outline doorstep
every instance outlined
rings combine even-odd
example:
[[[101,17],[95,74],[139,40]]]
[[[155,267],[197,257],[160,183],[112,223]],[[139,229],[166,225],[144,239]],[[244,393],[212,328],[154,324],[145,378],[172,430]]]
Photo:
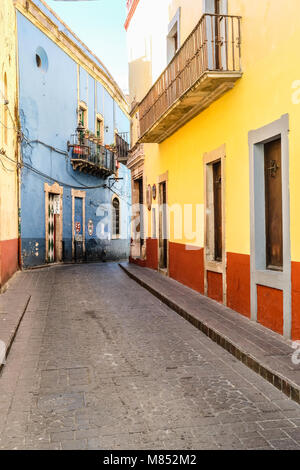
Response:
[[[286,340],[280,335],[228,308],[204,296],[176,281],[153,270],[128,263],[120,263],[120,267],[134,280],[149,291],[176,312],[254,371],[260,375],[293,400],[300,403],[300,365],[293,364],[292,356],[295,351],[292,347],[292,341]]]
[[[6,349],[6,357],[7,357],[10,349],[27,308],[31,297],[20,285],[18,278],[21,273],[19,272],[14,275],[14,277],[7,283],[6,287],[8,287],[3,294],[0,294],[0,341],[4,342]],[[0,356],[2,353],[2,349],[0,344]],[[0,371],[3,365],[0,363]]]

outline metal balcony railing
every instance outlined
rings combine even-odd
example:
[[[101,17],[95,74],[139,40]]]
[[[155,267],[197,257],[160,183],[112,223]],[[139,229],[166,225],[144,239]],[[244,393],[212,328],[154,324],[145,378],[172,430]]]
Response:
[[[116,172],[116,157],[114,152],[100,144],[96,138],[87,138],[76,134],[71,137],[71,141],[69,145],[72,151],[71,160],[74,168],[84,169],[86,172],[102,176],[107,176]]]
[[[116,133],[115,137],[117,158],[120,163],[122,163],[126,164],[128,159],[129,153],[129,133]]]
[[[241,72],[241,17],[237,16],[227,15],[204,14],[197,25],[177,52],[169,64],[141,102],[139,108],[141,137],[181,98],[197,83],[206,72],[227,73]]]

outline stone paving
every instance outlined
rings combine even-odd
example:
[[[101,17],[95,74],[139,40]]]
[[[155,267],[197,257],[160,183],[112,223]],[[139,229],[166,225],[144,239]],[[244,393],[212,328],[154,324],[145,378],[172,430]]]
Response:
[[[101,264],[61,266],[21,273],[14,280],[13,288],[28,292],[31,298],[0,378],[0,449],[300,449],[300,407],[271,385],[207,337],[128,277],[117,264]]]
[[[298,359],[299,351],[295,352],[293,342],[263,326],[258,322],[253,321],[225,306],[195,291],[171,278],[151,269],[138,266],[132,263],[121,263],[120,265],[127,275],[148,290],[159,299],[229,352],[288,396],[300,404],[300,365]]]

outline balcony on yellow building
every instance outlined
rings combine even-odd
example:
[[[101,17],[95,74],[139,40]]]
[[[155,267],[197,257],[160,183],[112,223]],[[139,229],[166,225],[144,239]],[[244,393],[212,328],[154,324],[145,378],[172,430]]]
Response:
[[[166,68],[140,103],[139,107],[140,125],[140,143],[160,143],[219,98],[227,91],[233,88],[237,80],[242,77],[241,62],[241,16],[204,14],[197,25],[182,45]]]

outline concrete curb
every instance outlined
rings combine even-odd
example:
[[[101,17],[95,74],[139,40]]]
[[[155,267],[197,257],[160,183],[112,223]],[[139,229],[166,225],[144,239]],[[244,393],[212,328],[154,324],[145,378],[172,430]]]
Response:
[[[290,398],[300,404],[300,386],[267,365],[246,351],[239,345],[230,340],[222,333],[215,328],[211,326],[206,322],[202,321],[186,310],[181,307],[165,295],[141,279],[120,263],[118,264],[124,272],[132,279],[189,322],[216,343],[239,360],[244,364],[262,377]]]
[[[20,326],[24,316],[27,310],[31,297],[29,294],[24,297],[24,302],[22,302],[22,306],[15,311],[13,315],[12,321],[7,324],[6,328],[2,328],[1,329],[1,333],[0,340],[4,342],[6,346],[6,350],[5,361],[9,354],[11,348]],[[0,362],[0,376],[1,378],[1,373],[5,363],[1,364]],[[7,313],[8,317],[13,314]],[[0,324],[2,326],[2,321]]]

